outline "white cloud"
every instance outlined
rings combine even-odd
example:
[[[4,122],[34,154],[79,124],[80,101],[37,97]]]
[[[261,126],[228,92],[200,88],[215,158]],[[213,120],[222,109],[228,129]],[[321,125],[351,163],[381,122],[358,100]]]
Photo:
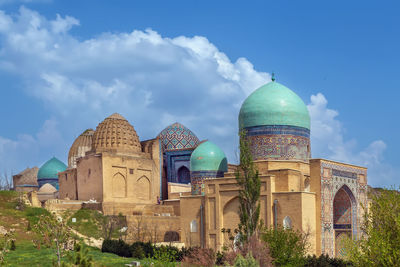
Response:
[[[201,138],[209,138],[221,145],[228,155],[232,155],[235,149],[232,145],[236,139],[236,121],[241,102],[254,89],[270,80],[269,74],[255,71],[253,66],[246,58],[240,58],[234,62],[205,38],[200,36],[167,38],[150,29],[117,34],[105,33],[91,39],[80,41],[69,33],[70,28],[79,24],[79,20],[68,16],[64,17],[57,15],[54,20],[49,20],[32,10],[22,7],[18,16],[12,17],[0,12],[2,47],[0,55],[0,67],[22,77],[27,92],[43,101],[57,116],[61,116],[64,123],[60,127],[73,121],[75,133],[87,127],[93,127],[106,116],[114,112],[119,112],[129,119],[143,139],[153,137],[173,120],[179,121],[191,128]],[[71,134],[71,128],[67,126],[61,131]]]
[[[165,126],[176,121],[183,123],[191,129],[202,139],[208,139],[220,145],[232,162],[237,160],[237,118],[242,100],[256,88],[269,81],[270,74],[256,71],[251,62],[244,58],[232,61],[206,38],[202,36],[167,38],[150,29],[143,31],[135,30],[129,33],[104,33],[87,40],[79,40],[69,33],[72,27],[79,25],[79,20],[72,17],[56,15],[55,19],[50,20],[23,6],[18,15],[12,17],[0,11],[0,70],[19,76],[24,83],[26,92],[32,96],[42,100],[47,109],[51,111],[60,123],[52,122],[45,123],[46,129],[34,137],[19,137],[14,140],[0,138],[0,149],[23,153],[22,147],[34,147],[33,151],[49,144],[41,141],[50,138],[55,150],[60,151],[64,148],[65,157],[68,152],[66,148],[80,132],[89,127],[94,128],[105,117],[115,112],[119,112],[133,124],[142,140],[155,137]],[[358,150],[355,140],[346,141],[344,137],[344,129],[338,118],[338,112],[327,107],[327,101],[321,93],[311,97],[309,108],[312,119],[312,146],[314,156],[323,156],[336,160],[366,165],[373,170],[383,167],[383,155],[386,144],[378,139],[365,149]]]
[[[359,149],[357,146],[357,141],[353,139],[345,140],[345,129],[338,118],[339,112],[327,107],[328,102],[323,94],[319,93],[311,96],[311,102],[308,106],[311,118],[311,137],[313,157],[322,157],[342,162],[368,167],[370,183],[376,186],[384,184],[388,185],[394,182],[395,174],[399,175],[398,171],[389,165],[385,163],[383,155],[387,146],[383,140],[376,140],[371,142],[367,147]]]

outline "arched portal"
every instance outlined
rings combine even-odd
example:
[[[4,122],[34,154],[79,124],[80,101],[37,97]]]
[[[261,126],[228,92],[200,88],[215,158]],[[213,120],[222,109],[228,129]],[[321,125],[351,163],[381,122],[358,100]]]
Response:
[[[183,183],[187,184],[190,183],[190,172],[188,168],[184,166],[183,166],[178,169],[178,181],[179,183]]]
[[[335,257],[345,257],[344,240],[348,237],[350,238],[355,237],[356,229],[356,220],[354,219],[356,216],[356,204],[354,196],[350,189],[344,184],[337,192],[334,198],[333,205],[333,219],[335,235]]]

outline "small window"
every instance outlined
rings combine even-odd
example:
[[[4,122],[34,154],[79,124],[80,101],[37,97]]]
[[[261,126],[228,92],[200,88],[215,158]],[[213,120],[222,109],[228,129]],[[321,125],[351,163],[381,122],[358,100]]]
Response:
[[[290,217],[288,216],[286,216],[283,221],[283,225],[284,229],[291,229],[292,227],[292,221]]]
[[[198,231],[197,222],[196,220],[192,220],[190,224],[190,232],[192,233],[196,233]]]
[[[88,169],[88,175],[89,177],[91,173],[91,169]]]
[[[129,174],[133,174],[134,172],[134,170],[133,169],[129,169]]]

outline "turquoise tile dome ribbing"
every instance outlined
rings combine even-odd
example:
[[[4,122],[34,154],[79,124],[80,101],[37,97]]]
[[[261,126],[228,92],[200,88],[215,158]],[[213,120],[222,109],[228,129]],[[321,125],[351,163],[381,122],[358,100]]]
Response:
[[[37,175],[39,187],[40,187],[46,183],[50,183],[57,188],[58,188],[58,173],[64,171],[68,168],[67,167],[64,163],[57,159],[57,158],[53,157],[53,158],[49,160],[44,164],[42,166],[39,170]]]
[[[310,117],[306,106],[298,95],[288,88],[276,82],[270,82],[257,89],[243,102],[239,115],[239,126],[241,129],[255,126],[280,125],[295,126],[310,129]]]
[[[162,145],[163,151],[182,150],[195,148],[199,144],[199,140],[195,134],[190,130],[181,124],[177,122],[165,128],[158,136],[160,139]]]
[[[224,152],[216,145],[209,141],[205,141],[198,146],[193,152],[191,156],[190,163],[190,168],[191,172],[204,171],[214,171],[227,172],[227,159]]]

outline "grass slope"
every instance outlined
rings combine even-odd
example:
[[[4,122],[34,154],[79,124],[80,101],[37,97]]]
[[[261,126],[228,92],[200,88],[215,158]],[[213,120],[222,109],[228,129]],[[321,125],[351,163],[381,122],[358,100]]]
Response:
[[[23,210],[17,210],[16,207],[18,203],[19,193],[14,191],[0,191],[0,226],[3,226],[7,229],[15,228],[16,244],[16,250],[7,254],[5,266],[39,266],[44,267],[51,266],[56,257],[55,250],[48,248],[44,248],[38,249],[33,246],[32,240],[34,236],[32,232],[27,230],[29,223],[31,227],[37,222],[40,215],[48,213],[48,211],[42,208],[27,207]],[[74,213],[69,217],[77,217],[77,224],[71,226],[85,235],[93,237],[100,237],[101,233],[96,216],[96,211],[86,210],[82,210]],[[98,249],[89,247],[90,253],[93,257],[96,266],[123,266],[135,259],[130,258],[125,258],[109,253],[103,253]]]

